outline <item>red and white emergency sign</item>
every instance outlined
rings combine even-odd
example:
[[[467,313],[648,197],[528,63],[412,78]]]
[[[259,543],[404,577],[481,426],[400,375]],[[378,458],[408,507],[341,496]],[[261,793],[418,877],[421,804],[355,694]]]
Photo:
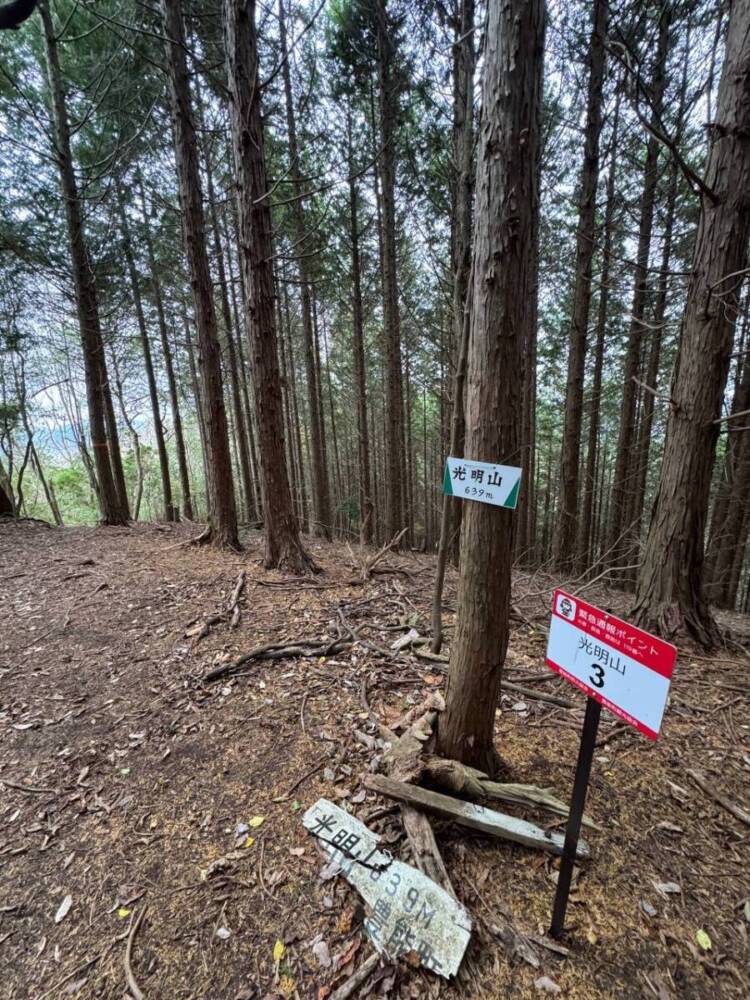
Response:
[[[619,717],[654,741],[658,736],[677,653],[673,645],[560,590],[556,590],[554,594],[546,660],[549,667]]]

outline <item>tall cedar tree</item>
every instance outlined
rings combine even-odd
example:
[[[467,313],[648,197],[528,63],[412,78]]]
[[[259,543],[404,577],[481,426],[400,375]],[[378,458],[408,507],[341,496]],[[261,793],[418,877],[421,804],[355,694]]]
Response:
[[[234,426],[234,441],[242,486],[245,516],[250,522],[258,519],[255,504],[247,428],[243,408],[240,367],[238,363],[232,319],[229,301],[228,284],[219,224],[213,177],[212,150],[207,140],[204,144],[204,158],[210,225],[213,241],[213,249],[219,287],[226,362],[231,390],[231,403]],[[204,126],[199,117],[202,131]]]
[[[655,304],[651,322],[649,355],[645,373],[645,386],[650,387],[642,393],[638,431],[635,455],[631,463],[635,473],[628,523],[632,525],[633,538],[640,544],[656,401],[655,395],[659,374],[669,286],[669,274],[672,256],[673,234],[678,191],[679,167],[673,156],[669,166],[666,194],[666,204],[662,237],[662,257]],[[682,69],[674,138],[677,143],[681,142],[688,97],[687,91],[691,32],[688,26],[683,49]],[[636,569],[632,568],[626,571],[626,578],[630,586],[634,585],[637,575]]]
[[[594,360],[588,410],[588,436],[583,488],[582,516],[579,521],[578,562],[583,567],[590,566],[594,558],[594,506],[596,498],[596,475],[599,456],[599,434],[601,419],[602,385],[605,339],[607,325],[615,215],[617,168],[617,155],[621,98],[618,92],[614,106],[610,146],[610,161],[606,186],[606,204],[602,226],[603,238],[601,271],[599,277],[600,285],[594,343]]]
[[[207,251],[205,221],[199,170],[199,160],[192,106],[186,52],[185,32],[180,0],[161,0],[161,5],[174,128],[175,151],[186,254],[189,268],[199,346],[203,435],[206,451],[206,476],[208,511],[208,527],[201,539],[225,547],[239,549],[239,544],[228,430],[223,393],[220,349]]]
[[[650,135],[646,148],[640,208],[639,234],[629,332],[623,367],[623,381],[614,476],[610,496],[607,558],[611,565],[623,567],[629,553],[631,563],[635,556],[633,551],[632,524],[628,517],[637,473],[635,460],[636,425],[638,397],[636,380],[640,377],[646,326],[645,320],[651,292],[649,265],[657,190],[660,143],[654,135]],[[666,81],[666,67],[671,39],[672,5],[666,2],[660,9],[659,30],[651,85],[652,125],[660,124]]]
[[[518,373],[522,370],[524,347],[529,341],[529,323],[535,314],[531,300],[537,285],[535,270],[530,264],[529,242],[534,242],[539,205],[540,116],[544,42],[544,0],[489,0],[476,180],[476,202],[466,414],[466,457],[474,460],[518,463],[521,443],[521,394]],[[467,502],[462,521],[458,615],[446,696],[446,710],[439,719],[438,738],[440,753],[490,772],[496,767],[493,733],[496,707],[508,641],[514,520],[513,511]]]
[[[559,509],[553,543],[554,563],[559,570],[569,570],[574,562],[578,529],[579,473],[585,361],[592,287],[592,269],[595,246],[596,195],[599,172],[599,145],[602,126],[603,85],[606,59],[605,46],[608,12],[608,0],[595,0],[593,8],[593,23],[589,46],[589,73],[583,161],[580,183],[572,313],[570,328],[567,381],[560,474],[560,490]]]
[[[46,0],[40,6],[44,34],[46,62],[54,127],[54,146],[66,216],[74,290],[83,355],[88,408],[89,427],[98,487],[97,491],[102,523],[108,525],[122,525],[129,521],[129,512],[103,343],[96,280],[86,241],[81,204],[72,156],[70,130],[58,50],[58,38]]]
[[[704,540],[711,479],[740,291],[747,267],[750,212],[750,0],[736,0],[731,6],[715,122],[711,123],[713,141],[708,160],[691,276],[689,281],[676,368],[673,379],[661,475],[643,561],[637,581],[635,616],[638,623],[669,637],[687,632],[708,648],[717,644],[721,635],[708,607],[703,587]]]
[[[161,478],[165,520],[169,522],[179,519],[173,504],[169,463],[164,428],[162,421],[152,354],[140,289],[140,279],[137,271],[131,238],[130,227],[125,207],[125,197],[121,178],[116,177],[114,183],[114,195],[120,226],[123,253],[129,277],[136,316],[148,388]]]
[[[385,342],[385,397],[386,533],[391,539],[405,526],[405,451],[400,310],[397,271],[396,206],[395,182],[396,162],[396,129],[398,113],[397,76],[395,70],[395,29],[389,18],[386,0],[375,0],[378,86],[381,146],[378,159],[382,207],[382,241],[383,314]]]
[[[461,0],[460,15],[456,20],[456,38],[453,62],[453,175],[451,243],[453,268],[452,311],[453,336],[456,352],[450,439],[450,454],[458,458],[463,454],[465,435],[465,389],[469,326],[468,319],[468,292],[471,262],[471,232],[474,185],[473,162],[474,138],[474,79],[476,58],[474,32],[475,0]],[[462,507],[460,500],[450,496],[443,496],[438,554],[432,606],[432,652],[439,653],[442,643],[442,594],[449,551],[457,545]]]
[[[255,402],[258,432],[266,546],[265,565],[300,573],[315,571],[317,567],[302,545],[292,503],[284,446],[283,407],[275,319],[271,212],[268,197],[258,64],[255,0],[225,0],[223,10],[239,222],[239,249],[246,293],[245,306],[255,384]]]
[[[298,144],[287,37],[285,10],[283,0],[279,0],[278,5],[282,68],[290,164],[289,171],[293,193],[291,208],[294,230],[294,245],[298,254],[303,342],[307,381],[313,512],[313,529],[316,534],[331,539],[331,510],[329,484],[325,455],[324,428],[322,414],[322,391],[320,383],[320,373],[316,364],[309,263],[306,250],[308,244],[303,199],[304,189]]]
[[[750,436],[743,425],[750,411],[750,355],[748,351],[748,335],[750,331],[750,296],[746,296],[744,323],[740,343],[745,349],[732,403],[726,456],[712,514],[706,565],[707,594],[711,602],[723,608],[734,608],[748,534],[748,499],[750,495]],[[733,419],[740,419],[740,424],[733,423]]]
[[[136,170],[141,212],[141,229],[147,253],[152,296],[156,309],[162,352],[169,389],[169,395],[182,498],[184,518],[193,520],[193,510],[186,450],[183,432],[176,378],[169,339],[160,278],[158,272],[148,216],[145,192],[140,169]],[[178,506],[174,505],[175,516],[179,517]]]
[[[358,489],[360,524],[360,539],[363,544],[369,544],[373,541],[374,509],[370,463],[370,445],[367,418],[367,378],[364,333],[364,312],[362,290],[362,264],[360,248],[359,193],[354,156],[352,125],[351,95],[347,95],[346,123],[349,202],[349,239],[351,258],[352,302],[352,349],[357,405],[357,445],[359,478]]]

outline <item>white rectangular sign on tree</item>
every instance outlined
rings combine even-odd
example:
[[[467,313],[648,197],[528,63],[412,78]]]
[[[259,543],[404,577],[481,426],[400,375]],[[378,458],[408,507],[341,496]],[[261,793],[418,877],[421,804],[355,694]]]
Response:
[[[517,505],[522,472],[521,468],[507,466],[458,458],[447,457],[444,475],[444,494],[507,508],[515,509]]]
[[[554,594],[546,660],[548,666],[609,710],[652,740],[658,736],[677,653],[675,646],[560,590],[556,590]]]

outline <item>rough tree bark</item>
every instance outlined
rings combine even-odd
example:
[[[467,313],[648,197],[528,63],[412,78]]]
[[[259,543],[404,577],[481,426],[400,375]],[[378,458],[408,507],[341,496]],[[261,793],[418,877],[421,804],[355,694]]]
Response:
[[[385,356],[385,456],[386,478],[385,529],[389,540],[395,536],[405,524],[404,486],[405,482],[405,450],[400,318],[397,272],[395,181],[395,134],[398,109],[398,97],[395,76],[395,56],[394,29],[388,17],[387,0],[375,0],[380,139],[378,163],[382,208],[382,238],[381,243]]]
[[[190,274],[200,355],[200,371],[206,451],[206,486],[208,510],[208,529],[201,538],[223,547],[238,549],[239,544],[227,421],[224,403],[219,343],[206,244],[205,220],[199,170],[199,158],[191,100],[184,25],[180,0],[160,0],[165,41],[173,120],[179,191],[186,253]]]
[[[151,349],[140,290],[139,276],[136,269],[129,224],[124,204],[124,197],[120,178],[116,177],[114,182],[117,207],[123,244],[123,251],[130,281],[147,381],[161,478],[165,520],[169,522],[177,520],[177,513],[173,505],[169,461],[161,415]]]
[[[216,264],[226,349],[226,368],[229,374],[232,412],[234,419],[234,429],[246,517],[249,522],[257,520],[254,485],[252,478],[248,437],[243,408],[242,393],[233,326],[229,300],[225,262],[219,227],[213,178],[213,169],[209,144],[204,143],[204,159],[206,176],[209,214],[213,243],[214,257]]]
[[[433,591],[431,621],[432,638],[430,648],[433,653],[439,653],[442,646],[442,598],[446,568],[451,547],[451,525],[454,531],[460,531],[460,524],[457,518],[451,518],[449,501],[456,503],[463,502],[452,497],[444,496],[441,514],[440,536],[437,557],[435,582]],[[463,332],[459,340],[459,351],[456,361],[453,393],[454,397],[451,418],[450,449],[451,456],[460,457],[465,448],[465,391],[470,325],[470,302],[466,301]]]
[[[190,521],[194,518],[188,467],[174,366],[172,349],[170,344],[163,299],[149,223],[144,187],[140,171],[136,170],[141,209],[142,230],[147,253],[150,275],[150,282],[156,311],[163,357],[169,389],[170,406],[173,426],[184,517]],[[174,513],[179,514],[176,504]]]
[[[530,300],[537,283],[529,252],[539,206],[540,115],[544,41],[544,0],[489,0],[480,131],[476,181],[476,204],[466,412],[466,457],[477,460],[518,463],[521,441],[521,395],[519,378],[530,318],[534,313]],[[438,742],[442,754],[489,772],[496,770],[493,730],[502,669],[508,645],[514,512],[468,501],[463,515],[457,621],[446,696],[446,710],[439,719]]]
[[[57,37],[47,1],[39,4],[44,33],[46,62],[54,125],[54,152],[58,167],[66,217],[72,268],[72,274],[84,363],[90,434],[98,483],[97,493],[102,523],[108,525],[122,525],[129,521],[129,511],[118,473],[121,464],[102,337],[96,281],[85,237],[81,207],[73,163],[63,80],[59,59]]]
[[[14,499],[9,478],[1,461],[0,464],[0,517],[14,517],[16,511]]]
[[[289,385],[290,404],[294,444],[293,450],[295,455],[299,493],[297,506],[299,523],[304,524],[308,522],[307,511],[308,507],[304,465],[300,415],[298,405],[298,397],[296,383],[296,369],[290,316],[289,299],[286,282],[282,281],[283,299],[283,314],[285,322],[281,326],[280,331],[282,338],[286,337],[288,364],[287,370],[282,373]]]
[[[536,534],[535,513],[536,499],[535,495],[537,392],[538,320],[538,286],[531,290],[530,311],[527,327],[528,338],[524,350],[524,364],[521,375],[522,381],[521,459],[522,475],[520,486],[514,546],[514,557],[533,563]],[[535,264],[539,257],[540,239],[540,225],[537,217],[529,245],[529,266],[538,283],[538,270]],[[541,184],[541,155],[539,159],[540,182]]]
[[[734,322],[748,259],[748,232],[750,224],[750,0],[735,0],[730,9],[724,64],[719,85],[717,111],[712,127],[715,136],[704,177],[711,194],[704,192],[681,332],[681,340],[673,382],[661,474],[643,561],[638,577],[634,613],[637,623],[669,637],[688,632],[707,648],[719,643],[720,632],[710,612],[703,588],[704,534],[722,402],[730,359]]]
[[[357,431],[358,483],[360,526],[360,539],[362,544],[371,544],[373,537],[373,501],[371,489],[370,448],[367,412],[366,366],[364,340],[364,314],[362,297],[359,216],[358,208],[359,196],[355,172],[352,137],[351,108],[347,106],[347,140],[349,183],[349,234],[351,254],[352,286],[352,346],[357,404]]]
[[[610,498],[608,536],[608,560],[611,566],[622,566],[628,545],[627,535],[630,527],[626,518],[632,487],[634,442],[636,425],[637,387],[634,380],[638,377],[641,361],[645,317],[650,291],[648,270],[658,174],[657,170],[660,147],[658,140],[651,135],[647,144],[640,208],[639,235],[629,333],[623,369],[623,385],[614,476]],[[671,7],[666,3],[661,11],[651,90],[654,118],[660,116],[666,83],[666,65],[670,41]]]
[[[259,87],[255,0],[224,0],[223,12],[235,166],[240,237],[240,256],[247,292],[245,304],[254,374],[266,546],[265,565],[302,573],[317,570],[316,565],[303,547],[293,509],[284,449],[283,408],[275,324],[271,209],[269,205]]]
[[[651,332],[651,341],[644,383],[654,391],[657,386],[666,313],[669,271],[671,260],[673,231],[678,178],[677,165],[673,162],[670,166],[670,173],[663,238],[662,260]],[[656,400],[654,393],[644,390],[636,445],[634,495],[629,520],[632,524],[633,538],[640,539],[645,500],[652,431]]]
[[[331,505],[327,466],[324,454],[323,428],[320,417],[322,410],[322,394],[319,369],[316,365],[309,275],[306,254],[307,243],[303,197],[304,187],[302,180],[288,50],[284,0],[278,0],[279,25],[289,156],[290,161],[289,170],[294,199],[291,206],[300,285],[301,314],[308,401],[308,412],[312,465],[313,532],[330,540],[331,534]]]
[[[747,533],[744,527],[750,502],[750,432],[746,428],[750,421],[750,356],[747,352],[747,339],[750,332],[750,296],[746,296],[743,335],[740,339],[745,348],[740,377],[734,393],[729,419],[726,423],[728,437],[726,458],[713,509],[705,567],[706,595],[710,602],[724,608],[733,608],[736,600],[739,576],[747,540]]]
[[[250,400],[250,386],[252,374],[245,358],[243,339],[246,332],[238,305],[238,299],[233,272],[232,246],[238,251],[239,238],[236,217],[236,205],[234,199],[230,199],[230,205],[235,239],[233,244],[230,238],[230,232],[225,212],[223,219],[224,224],[222,234],[225,247],[234,327],[237,332],[237,353],[248,440],[248,444],[255,491],[255,506],[259,520],[263,518],[261,492],[259,478],[259,464],[256,449],[253,410]],[[240,298],[244,301],[244,281],[238,259]],[[231,160],[233,155],[230,142],[228,152]]]
[[[298,468],[295,451],[295,427],[292,414],[291,385],[289,377],[289,368],[287,354],[287,341],[282,310],[281,298],[279,291],[280,278],[275,267],[274,278],[274,291],[275,299],[277,339],[279,347],[279,356],[285,433],[286,453],[289,473],[290,487],[298,522],[301,523],[298,508],[297,499],[299,495]]]
[[[569,340],[567,380],[561,458],[559,506],[553,541],[554,566],[561,571],[569,571],[575,562],[579,501],[579,473],[584,375],[592,285],[592,269],[595,246],[596,196],[599,171],[599,147],[602,124],[603,85],[606,61],[605,40],[609,6],[608,0],[595,0],[593,8],[593,22],[588,54],[589,72],[586,121],[578,209],[578,221],[572,311]]]
[[[655,390],[657,386],[661,358],[669,285],[669,273],[672,256],[673,233],[680,172],[676,161],[673,156],[669,166],[662,244],[662,257],[655,304],[650,331],[651,341],[644,382],[652,391],[643,389],[635,455],[631,460],[634,470],[634,483],[631,502],[626,523],[632,524],[632,537],[640,544],[651,448],[651,441],[656,399]],[[688,98],[687,92],[689,61],[691,47],[691,33],[688,27],[683,49],[681,79],[674,137],[674,142],[682,141]],[[637,573],[636,569],[628,569],[624,575],[631,589],[636,581]]]
[[[618,93],[615,103],[610,144],[610,161],[607,179],[605,216],[603,222],[603,233],[602,260],[599,285],[593,374],[589,402],[589,419],[587,449],[583,488],[582,516],[579,522],[578,553],[578,563],[581,568],[590,567],[594,561],[593,531],[594,527],[594,510],[596,495],[596,476],[601,414],[602,380],[605,338],[607,326],[616,198],[617,158],[619,125],[620,98]]]
[[[474,126],[474,79],[476,58],[474,32],[475,0],[463,0],[456,22],[456,39],[453,56],[453,164],[454,178],[452,196],[453,209],[451,234],[453,273],[452,306],[453,339],[456,350],[450,435],[450,454],[458,458],[463,454],[465,439],[465,388],[469,325],[466,313],[471,265],[472,229]],[[432,602],[432,652],[438,653],[442,644],[442,597],[447,560],[451,552],[458,557],[458,539],[462,510],[461,501],[451,496],[443,496],[436,573]]]

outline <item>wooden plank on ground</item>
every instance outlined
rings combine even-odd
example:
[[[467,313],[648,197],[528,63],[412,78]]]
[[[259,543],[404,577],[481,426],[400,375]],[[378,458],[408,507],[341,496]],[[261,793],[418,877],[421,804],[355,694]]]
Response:
[[[529,822],[423,788],[379,775],[367,775],[362,778],[365,786],[383,795],[452,820],[462,825],[497,838],[509,840],[529,847],[547,850],[558,855],[562,853],[564,838],[563,832],[548,832]],[[585,858],[591,856],[586,841],[579,840],[576,857]]]

